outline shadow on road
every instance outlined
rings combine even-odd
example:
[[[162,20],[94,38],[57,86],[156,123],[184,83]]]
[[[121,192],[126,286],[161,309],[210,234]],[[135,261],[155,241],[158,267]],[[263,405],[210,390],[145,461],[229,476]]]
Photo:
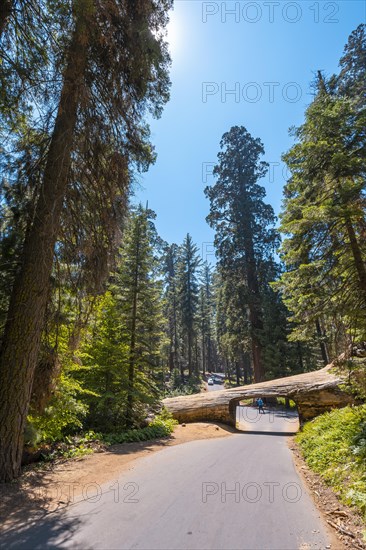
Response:
[[[22,521],[14,521],[12,525],[1,531],[1,547],[9,549],[22,549],[26,550],[35,549],[55,548],[56,542],[58,546],[65,544],[72,539],[81,522],[76,518],[64,517],[64,512],[52,513],[46,515],[36,514],[30,514],[28,517],[26,511],[23,509]],[[28,520],[25,524],[24,520],[26,516]]]
[[[238,429],[237,431],[243,435],[258,435],[275,436],[279,436],[286,437],[294,435],[296,435],[297,431],[290,432],[290,431],[286,432],[276,431],[247,430]]]

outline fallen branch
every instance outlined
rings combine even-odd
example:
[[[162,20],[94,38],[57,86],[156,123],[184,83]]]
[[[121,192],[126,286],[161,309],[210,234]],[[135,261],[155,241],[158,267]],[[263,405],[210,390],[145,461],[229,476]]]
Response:
[[[355,535],[351,532],[338,525],[332,521],[328,519],[327,518],[327,523],[331,525],[334,528],[343,534],[348,536],[354,539],[355,537]]]
[[[349,514],[344,511],[340,510],[334,510],[326,513],[329,515],[333,515],[345,517],[349,518]]]

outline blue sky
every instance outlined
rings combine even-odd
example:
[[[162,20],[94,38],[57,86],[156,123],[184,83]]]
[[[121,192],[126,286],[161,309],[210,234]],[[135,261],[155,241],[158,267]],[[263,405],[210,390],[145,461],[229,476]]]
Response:
[[[365,22],[366,3],[360,0],[330,1],[204,2],[197,0],[175,0],[168,34],[173,62],[171,70],[171,97],[160,120],[151,121],[152,140],[158,155],[156,163],[140,180],[142,185],[136,191],[136,200],[149,201],[149,205],[157,214],[156,226],[161,237],[170,242],[180,243],[189,231],[205,257],[211,262],[213,233],[205,221],[210,206],[204,195],[204,187],[213,183],[211,169],[216,160],[221,136],[234,125],[243,125],[255,137],[261,137],[266,153],[265,158],[271,165],[270,174],[261,181],[267,191],[267,200],[274,208],[277,215],[280,211],[285,176],[280,155],[291,146],[292,140],[288,132],[290,126],[302,124],[305,109],[312,97],[310,84],[319,68],[329,75],[338,71],[338,63],[349,35],[360,23]]]

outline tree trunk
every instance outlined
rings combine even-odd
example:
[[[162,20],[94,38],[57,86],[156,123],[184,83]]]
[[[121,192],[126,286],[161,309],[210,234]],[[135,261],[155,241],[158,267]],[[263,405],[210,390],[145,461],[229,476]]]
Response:
[[[134,278],[134,288],[132,309],[131,316],[131,329],[130,348],[129,357],[128,380],[126,415],[126,427],[131,428],[133,424],[134,387],[135,369],[135,359],[136,337],[137,306],[139,275],[140,249],[140,225],[138,225],[136,247],[136,258]]]
[[[236,376],[236,382],[239,387],[240,385],[240,365],[239,361],[237,361],[235,362]]]
[[[196,377],[198,378],[199,376],[199,356],[198,345],[197,336],[195,339],[195,357],[194,372]]]
[[[252,333],[251,344],[253,361],[254,379],[254,383],[262,381],[264,377],[264,373],[262,363],[262,359],[261,344],[257,334],[256,335],[256,330],[258,330],[258,327],[262,328],[262,324],[259,325],[259,320],[255,315],[251,314],[250,317],[252,321],[253,332]]]
[[[302,351],[301,343],[299,342],[297,342],[297,350],[298,354],[299,366],[300,372],[304,372],[303,356]]]
[[[245,353],[247,352],[243,353],[243,361],[244,381],[244,385],[246,385],[250,383],[250,359],[247,353]]]
[[[324,335],[320,325],[320,323],[318,319],[316,321],[316,328],[317,334],[319,338],[319,343],[321,351],[322,358],[325,366],[329,364],[330,360],[329,361],[329,356],[326,344],[323,340]]]
[[[226,369],[228,381],[229,381],[229,388],[231,385],[231,368],[228,360],[226,356],[225,361]]]
[[[362,255],[357,239],[351,220],[347,216],[346,221],[346,227],[347,231],[356,268],[359,280],[359,287],[361,291],[363,298],[364,303],[366,303],[366,270],[365,263],[363,260]]]
[[[192,335],[190,329],[188,332],[188,362],[189,378],[193,377],[192,376]]]
[[[261,382],[264,378],[264,371],[262,359],[262,353],[260,337],[260,333],[263,329],[263,324],[260,303],[260,294],[257,273],[251,230],[249,226],[245,228],[246,233],[247,233],[245,241],[246,271],[249,294],[249,301],[248,305],[249,311],[249,318],[251,329],[251,343],[253,363],[254,379],[254,383]]]
[[[211,370],[213,369],[212,360],[212,348],[211,350],[212,345],[211,338],[210,333],[211,335],[211,328],[209,324],[209,327],[207,339],[207,358],[206,360],[207,370]]]
[[[179,367],[180,369],[181,383],[184,384],[184,368],[183,363],[181,360]]]
[[[204,392],[194,395],[173,397],[164,399],[163,404],[179,422],[200,422],[204,421],[225,422],[235,426],[235,407],[240,400],[255,399],[261,396],[266,397],[267,401],[280,397],[288,397],[296,402],[301,422],[310,420],[316,416],[332,409],[345,406],[354,402],[354,397],[342,389],[347,379],[346,373],[341,374],[334,374],[327,367],[318,371],[282,378],[261,383],[237,388],[233,388],[218,392]]]
[[[51,141],[41,189],[37,205],[33,224],[25,240],[20,272],[13,287],[0,356],[0,481],[10,481],[20,474],[20,470],[23,442],[23,435],[30,399],[34,372],[37,361],[50,283],[55,243],[59,232],[60,218],[71,160],[71,154],[82,82],[86,65],[88,34],[87,14],[91,12],[91,3],[87,0],[80,0],[77,4],[79,11],[68,57],[58,111]]]
[[[174,368],[179,368],[179,364],[178,349],[179,345],[178,341],[177,324],[177,311],[176,298],[175,291],[174,289],[173,309],[174,335]]]
[[[170,344],[169,361],[169,369],[170,375],[174,369],[174,354],[172,342]]]
[[[132,322],[131,330],[130,349],[129,359],[128,376],[127,404],[126,409],[126,427],[131,428],[133,424],[134,385],[135,363],[136,332],[136,324],[137,302],[137,292],[135,292],[133,303]]]
[[[7,24],[8,19],[11,14],[11,13],[13,6],[12,0],[0,0],[0,39],[1,37]]]
[[[169,360],[168,358],[169,364],[169,370],[170,374],[172,373],[175,367],[175,363],[174,359],[175,355],[174,331],[174,322],[172,318],[170,316],[169,321],[169,331],[170,335],[169,350]]]

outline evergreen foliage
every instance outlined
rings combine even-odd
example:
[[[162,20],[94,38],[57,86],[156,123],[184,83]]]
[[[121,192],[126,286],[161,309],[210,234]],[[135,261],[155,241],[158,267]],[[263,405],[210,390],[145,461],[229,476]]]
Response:
[[[324,333],[332,357],[346,350],[352,340],[361,341],[366,338],[366,265],[365,230],[366,226],[365,209],[366,107],[364,90],[361,94],[360,82],[365,82],[366,69],[360,65],[365,55],[366,43],[364,26],[360,26],[351,36],[341,63],[341,74],[326,81],[322,75],[318,75],[315,98],[306,111],[304,124],[293,132],[298,141],[284,157],[292,176],[286,185],[283,212],[281,218],[281,229],[286,237],[282,246],[282,256],[287,269],[283,274],[278,286],[282,291],[285,303],[293,315],[294,327],[292,338],[307,341],[316,331],[321,337]]]
[[[279,243],[279,237],[274,227],[276,219],[272,207],[264,202],[265,190],[257,181],[267,174],[268,165],[259,159],[265,153],[260,139],[254,139],[244,127],[233,127],[223,137],[220,144],[222,150],[218,155],[218,163],[214,170],[217,180],[213,186],[206,188],[205,192],[210,201],[210,213],[207,220],[215,230],[215,244],[219,261],[220,276],[223,287],[220,298],[221,333],[220,338],[224,349],[228,350],[235,365],[238,384],[240,376],[240,364],[244,365],[245,381],[249,378],[248,356],[251,357],[254,381],[258,382],[265,378],[265,364],[263,356],[266,344],[265,339],[264,301],[272,292],[268,286],[271,279],[271,267],[274,262],[273,255]]]
[[[178,291],[180,310],[180,315],[184,361],[186,361],[190,378],[193,375],[198,376],[198,367],[197,354],[194,358],[194,347],[197,336],[197,323],[199,295],[198,274],[198,268],[201,262],[198,253],[198,247],[194,244],[191,236],[187,234],[181,247],[178,265]]]

